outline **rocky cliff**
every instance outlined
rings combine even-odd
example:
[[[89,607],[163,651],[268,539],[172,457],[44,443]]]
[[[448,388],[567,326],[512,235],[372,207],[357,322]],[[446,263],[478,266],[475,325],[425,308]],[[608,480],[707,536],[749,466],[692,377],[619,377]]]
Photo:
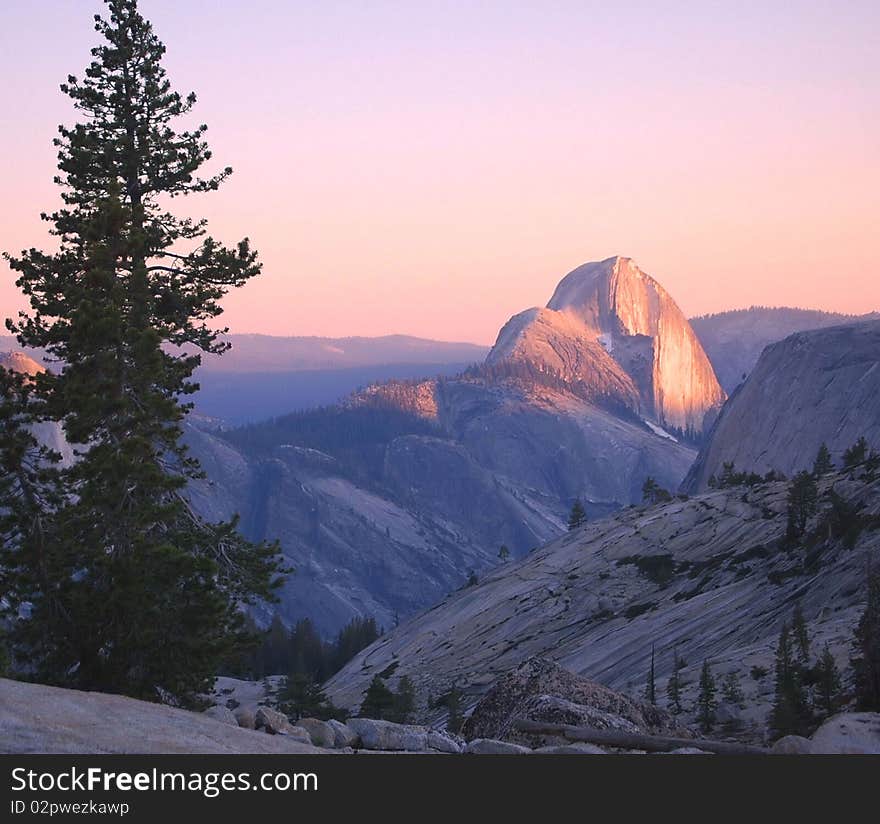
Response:
[[[516,316],[503,328],[486,364],[511,361],[532,363],[575,384],[582,383],[663,426],[696,433],[702,432],[706,415],[719,407],[725,397],[708,359],[690,325],[670,295],[630,259],[620,256],[578,267],[561,280],[545,309],[533,309]]]
[[[739,469],[765,473],[772,469],[790,474],[810,467],[821,443],[825,441],[839,465],[843,452],[863,435],[872,446],[880,448],[880,320],[864,323],[798,333],[765,349],[752,373],[725,405],[705,445],[682,486],[690,492],[707,489],[709,477],[719,474],[725,462],[733,462]]]
[[[817,653],[827,641],[842,667],[847,660],[853,624],[863,605],[864,557],[880,548],[880,481],[868,481],[854,473],[828,476],[821,483],[819,512],[811,522],[802,547],[792,553],[783,546],[787,484],[780,482],[722,490],[653,507],[632,507],[557,539],[521,561],[501,566],[478,584],[451,595],[441,603],[400,626],[359,654],[325,686],[335,703],[356,707],[371,677],[384,672],[392,685],[405,674],[412,679],[420,696],[443,696],[455,682],[473,705],[499,676],[535,655],[548,657],[571,671],[635,696],[642,693],[655,647],[658,690],[662,696],[675,651],[685,660],[686,706],[693,705],[702,661],[709,659],[717,677],[736,671],[747,694],[743,722],[763,725],[773,695],[773,654],[782,622],[790,620],[795,603],[801,604]],[[853,548],[829,535],[826,520],[832,487],[854,506],[861,506],[861,528]]]

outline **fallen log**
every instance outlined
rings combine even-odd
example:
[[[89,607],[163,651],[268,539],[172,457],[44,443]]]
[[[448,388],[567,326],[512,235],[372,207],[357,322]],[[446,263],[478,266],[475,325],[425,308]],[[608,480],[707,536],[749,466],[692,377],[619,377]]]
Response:
[[[515,719],[512,726],[517,730],[523,732],[557,735],[572,741],[577,741],[621,749],[640,750],[651,752],[667,752],[681,748],[696,748],[710,753],[729,755],[764,755],[772,753],[769,749],[746,744],[702,739],[692,739],[650,735],[614,730],[539,722],[523,719]]]

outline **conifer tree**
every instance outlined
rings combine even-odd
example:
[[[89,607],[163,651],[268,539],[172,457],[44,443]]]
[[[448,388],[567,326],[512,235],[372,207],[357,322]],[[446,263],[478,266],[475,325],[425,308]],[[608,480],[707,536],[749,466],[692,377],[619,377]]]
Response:
[[[818,499],[818,490],[815,477],[806,471],[800,471],[792,480],[789,487],[787,499],[787,526],[786,537],[790,540],[796,540],[804,534],[808,520],[816,512]]]
[[[390,718],[395,722],[405,724],[411,722],[416,706],[416,699],[415,688],[409,676],[402,676],[398,684],[397,689],[394,694],[394,701],[392,711]]]
[[[774,700],[770,717],[770,726],[777,737],[793,734],[803,735],[807,730],[809,724],[810,716],[799,667],[795,660],[792,649],[791,632],[788,624],[784,623],[781,629],[776,652],[775,670],[776,674]]]
[[[377,674],[370,683],[364,695],[359,713],[360,717],[383,720],[387,720],[394,714],[395,700],[394,693],[389,689],[382,678]]]
[[[803,613],[799,603],[795,605],[793,614],[791,631],[796,645],[796,650],[801,664],[805,666],[809,663],[810,655],[810,643],[808,631]]]
[[[673,670],[668,680],[666,689],[669,709],[674,714],[678,714],[682,713],[681,696],[682,682],[680,673],[684,665],[675,648],[673,656]]]
[[[841,681],[839,672],[834,658],[826,644],[814,670],[817,693],[817,703],[823,714],[827,716],[833,714],[836,710],[840,700]]]
[[[333,713],[327,713],[331,707],[323,690],[320,685],[316,683],[312,677],[303,673],[292,673],[283,680],[277,697],[279,709],[294,722],[305,717],[324,718]]]
[[[859,709],[870,711],[880,711],[880,571],[868,569],[867,578],[867,603],[856,627],[854,635],[854,651],[852,663],[856,697]]]
[[[852,469],[865,461],[868,453],[868,445],[864,436],[861,436],[853,445],[844,452],[843,463],[845,469]]]
[[[43,418],[61,423],[69,443],[78,445],[76,462],[57,470],[59,498],[45,515],[52,538],[52,555],[41,572],[24,577],[14,598],[31,602],[30,615],[17,626],[12,646],[37,678],[70,686],[187,702],[207,687],[223,660],[244,640],[240,605],[271,596],[280,568],[275,545],[251,545],[238,534],[236,521],[208,524],[194,512],[186,497],[186,485],[202,473],[181,442],[183,420],[192,406],[184,400],[198,388],[190,379],[200,360],[197,351],[219,354],[228,348],[212,327],[222,295],[258,274],[261,265],[246,239],[228,248],[207,235],[205,221],[174,216],[167,207],[175,197],[216,190],[232,170],[200,178],[199,170],[212,156],[204,140],[205,127],[180,131],[176,123],[194,107],[195,95],[183,97],[173,90],[162,65],[165,49],[133,0],[106,0],[108,19],[96,18],[95,28],[102,38],[82,79],[71,76],[61,88],[82,116],[74,127],[60,127],[57,144],[63,206],[48,217],[59,244],[55,254],[31,249],[8,259],[31,310],[8,325],[23,346],[42,347],[59,367],[34,381]]]
[[[576,529],[586,523],[587,518],[586,513],[580,498],[577,498],[572,506],[568,522],[568,527],[569,531]]]
[[[506,544],[502,544],[499,549],[498,557],[503,564],[509,559],[510,555],[510,551]]]
[[[744,707],[745,701],[745,696],[743,692],[740,680],[736,672],[731,671],[725,676],[722,682],[722,696],[726,702],[740,708]]]
[[[698,713],[697,718],[704,733],[709,733],[715,724],[717,703],[716,695],[717,691],[715,680],[708,660],[704,660],[700,675],[698,701]]]
[[[648,702],[652,704],[656,704],[655,671],[655,648],[652,642],[650,663],[648,677],[645,692],[645,697]]]
[[[453,683],[445,701],[447,708],[447,728],[450,732],[457,733],[460,731],[464,723],[464,719],[462,703],[462,694],[458,687],[457,683]]]
[[[819,449],[813,465],[813,473],[814,477],[818,478],[827,474],[834,470],[834,464],[829,450],[826,443],[823,442]]]

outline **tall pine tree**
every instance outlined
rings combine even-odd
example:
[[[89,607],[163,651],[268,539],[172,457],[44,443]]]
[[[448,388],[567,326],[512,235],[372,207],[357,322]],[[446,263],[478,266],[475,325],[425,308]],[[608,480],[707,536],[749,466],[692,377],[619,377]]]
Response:
[[[183,98],[173,90],[161,63],[166,50],[132,0],[106,0],[109,18],[96,17],[95,29],[103,38],[82,78],[71,76],[61,88],[82,116],[74,127],[60,127],[57,144],[63,206],[48,216],[60,247],[53,255],[32,249],[8,260],[32,309],[8,325],[23,346],[44,347],[59,368],[36,378],[35,391],[45,417],[62,424],[69,443],[79,445],[73,465],[57,470],[62,497],[46,516],[54,550],[40,574],[23,577],[16,597],[33,604],[28,619],[19,623],[12,645],[38,678],[77,687],[191,702],[241,640],[241,604],[270,596],[280,570],[275,545],[251,545],[236,532],[236,522],[207,524],[190,508],[186,485],[202,473],[181,442],[183,420],[192,406],[184,400],[198,388],[190,379],[201,358],[194,351],[221,354],[227,347],[210,324],[221,312],[219,298],[261,271],[247,239],[228,249],[207,235],[205,221],[178,217],[166,210],[173,197],[216,190],[232,170],[201,178],[197,172],[212,156],[203,138],[206,127],[179,131],[176,124],[194,107],[195,94]]]

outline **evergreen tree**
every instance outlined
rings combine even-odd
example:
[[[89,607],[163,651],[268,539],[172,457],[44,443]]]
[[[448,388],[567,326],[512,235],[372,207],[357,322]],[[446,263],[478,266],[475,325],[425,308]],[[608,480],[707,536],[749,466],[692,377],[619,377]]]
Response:
[[[54,255],[32,249],[8,260],[32,309],[9,326],[22,346],[41,347],[62,366],[34,382],[43,418],[62,423],[68,442],[79,445],[77,461],[57,470],[59,500],[44,514],[53,539],[51,557],[38,560],[26,552],[20,563],[44,566],[19,578],[13,600],[29,601],[32,609],[13,631],[12,647],[36,678],[69,686],[187,702],[206,689],[222,663],[243,641],[241,604],[270,598],[280,570],[276,545],[251,545],[238,534],[235,522],[207,524],[191,508],[184,493],[188,482],[203,475],[181,442],[183,420],[192,405],[182,400],[197,388],[190,379],[201,358],[192,351],[220,354],[227,348],[210,325],[221,312],[218,300],[261,270],[247,239],[228,249],[207,235],[204,221],[176,217],[165,209],[173,197],[217,189],[231,170],[201,179],[197,170],[212,157],[203,138],[205,127],[177,132],[175,122],[189,113],[196,99],[173,91],[161,63],[165,50],[133,0],[106,0],[110,19],[96,18],[96,30],[104,38],[82,80],[72,77],[61,87],[84,117],[72,128],[61,127],[57,142],[63,207],[50,216],[59,247]]]
[[[642,501],[648,504],[656,504],[670,501],[672,497],[668,491],[660,486],[652,476],[648,476],[645,481],[642,488]]]
[[[365,692],[359,712],[360,717],[383,720],[389,720],[394,713],[395,699],[394,693],[387,686],[381,676],[375,675]]]
[[[745,702],[745,698],[739,677],[736,672],[729,672],[723,679],[721,688],[722,696],[726,702],[740,708],[744,707]]]
[[[844,452],[843,461],[844,469],[852,469],[865,461],[868,451],[868,445],[864,436],[861,436],[853,445]]]
[[[456,683],[453,684],[445,700],[447,711],[447,728],[450,732],[457,733],[460,731],[464,723],[464,719],[462,703],[463,696]]]
[[[813,465],[813,475],[817,478],[828,474],[834,470],[834,464],[829,450],[826,443],[823,442],[819,449]]]
[[[808,731],[810,717],[805,693],[802,682],[800,669],[794,658],[789,625],[785,622],[781,629],[776,652],[776,672],[774,702],[771,710],[770,725],[777,737],[793,734],[802,735]]]
[[[852,662],[856,698],[859,709],[874,712],[880,711],[880,571],[869,569],[867,577],[867,603],[856,627],[854,637],[854,652]]]
[[[655,671],[655,648],[652,642],[650,664],[645,692],[645,697],[648,702],[652,704],[656,704]]]
[[[717,691],[715,680],[708,660],[704,660],[699,681],[698,708],[697,718],[704,733],[709,733],[715,724],[717,703],[716,695]]]
[[[411,680],[408,676],[402,676],[398,684],[397,689],[394,694],[394,700],[390,719],[398,723],[406,724],[412,722],[416,704],[416,699],[415,688]]]
[[[585,510],[580,499],[578,497],[572,506],[568,522],[568,528],[570,531],[576,529],[586,523],[587,518]]]
[[[790,483],[787,500],[787,527],[786,536],[791,540],[796,540],[804,534],[808,520],[816,512],[818,499],[818,490],[815,477],[806,471],[800,471]]]
[[[675,648],[673,658],[673,670],[668,680],[666,689],[669,709],[674,714],[680,714],[682,711],[681,698],[681,690],[683,686],[680,673],[684,665]]]
[[[498,556],[501,562],[504,563],[509,559],[510,555],[510,551],[506,544],[502,544],[499,549]]]
[[[805,666],[809,663],[810,657],[810,643],[808,631],[803,613],[799,602],[794,609],[791,629],[800,663]]]
[[[381,634],[374,617],[359,617],[355,616],[338,634],[335,643],[332,666],[326,677],[334,673],[340,669],[358,653],[378,639]]]
[[[841,681],[838,668],[827,644],[826,643],[822,654],[814,669],[814,675],[817,693],[817,704],[823,715],[828,716],[835,712],[840,700]]]
[[[331,707],[323,690],[320,685],[316,683],[312,677],[303,673],[292,673],[284,679],[277,697],[279,709],[294,722],[304,717],[323,718],[336,716],[331,712]]]

